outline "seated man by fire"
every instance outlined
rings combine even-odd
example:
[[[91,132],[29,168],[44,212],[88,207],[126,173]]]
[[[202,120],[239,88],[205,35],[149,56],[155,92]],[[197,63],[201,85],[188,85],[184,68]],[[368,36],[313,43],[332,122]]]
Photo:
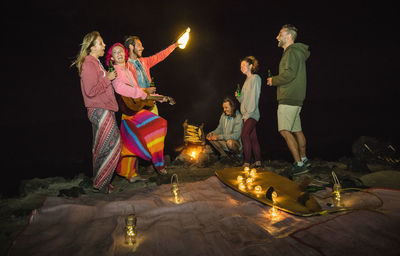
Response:
[[[225,97],[223,101],[222,108],[223,106],[223,112],[220,117],[219,124],[216,129],[211,132],[207,134],[206,138],[210,143],[220,154],[221,158],[227,158],[229,157],[228,153],[233,156],[241,158],[242,146],[241,139],[241,133],[243,125],[242,117],[240,113],[236,108],[236,105],[233,99],[229,97]]]

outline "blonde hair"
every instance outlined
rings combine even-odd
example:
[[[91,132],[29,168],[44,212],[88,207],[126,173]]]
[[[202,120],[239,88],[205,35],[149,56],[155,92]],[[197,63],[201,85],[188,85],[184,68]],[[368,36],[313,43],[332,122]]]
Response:
[[[81,75],[82,67],[82,65],[85,59],[85,57],[89,55],[91,50],[90,48],[93,46],[94,46],[96,40],[100,37],[100,33],[97,31],[93,31],[87,34],[86,34],[81,45],[81,48],[75,60],[71,65],[71,67],[75,65],[77,67],[79,75]]]

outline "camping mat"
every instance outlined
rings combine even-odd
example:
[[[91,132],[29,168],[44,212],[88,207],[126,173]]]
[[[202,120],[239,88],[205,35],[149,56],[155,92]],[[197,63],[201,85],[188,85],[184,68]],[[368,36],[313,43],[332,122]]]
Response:
[[[180,191],[184,202],[176,205],[173,201],[169,184],[132,191],[125,191],[100,198],[85,196],[73,199],[54,197],[47,198],[42,207],[34,211],[27,227],[18,237],[10,251],[10,255],[190,255],[382,255],[397,255],[400,250],[400,191],[377,189],[371,191],[383,201],[383,206],[376,210],[362,210],[338,213],[312,217],[300,217],[281,211],[276,218],[271,219],[269,213],[271,207],[254,200],[235,191],[220,182],[216,176],[203,181],[180,184]],[[137,243],[133,246],[124,245],[124,216],[134,211],[137,217]],[[351,195],[355,201],[358,193],[362,198],[360,205],[380,205],[375,196],[360,192],[355,192]]]

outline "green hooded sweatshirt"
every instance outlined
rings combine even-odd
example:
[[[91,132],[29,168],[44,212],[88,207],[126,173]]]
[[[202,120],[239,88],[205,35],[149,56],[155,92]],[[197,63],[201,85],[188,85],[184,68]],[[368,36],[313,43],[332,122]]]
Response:
[[[279,76],[272,76],[272,85],[277,87],[277,99],[280,105],[281,104],[298,106],[302,106],[304,100],[306,95],[306,61],[310,55],[309,46],[302,43],[294,43],[286,48],[284,52],[281,60],[279,66]]]

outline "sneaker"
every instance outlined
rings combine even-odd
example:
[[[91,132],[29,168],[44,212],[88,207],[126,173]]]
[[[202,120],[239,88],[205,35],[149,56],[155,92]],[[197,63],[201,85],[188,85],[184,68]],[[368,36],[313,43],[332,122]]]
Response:
[[[311,167],[311,162],[307,159],[304,161],[303,162],[304,166],[308,167],[307,168]]]
[[[292,169],[292,175],[298,175],[303,174],[309,172],[309,171],[305,165],[301,166],[299,166],[295,163],[294,162]]]

